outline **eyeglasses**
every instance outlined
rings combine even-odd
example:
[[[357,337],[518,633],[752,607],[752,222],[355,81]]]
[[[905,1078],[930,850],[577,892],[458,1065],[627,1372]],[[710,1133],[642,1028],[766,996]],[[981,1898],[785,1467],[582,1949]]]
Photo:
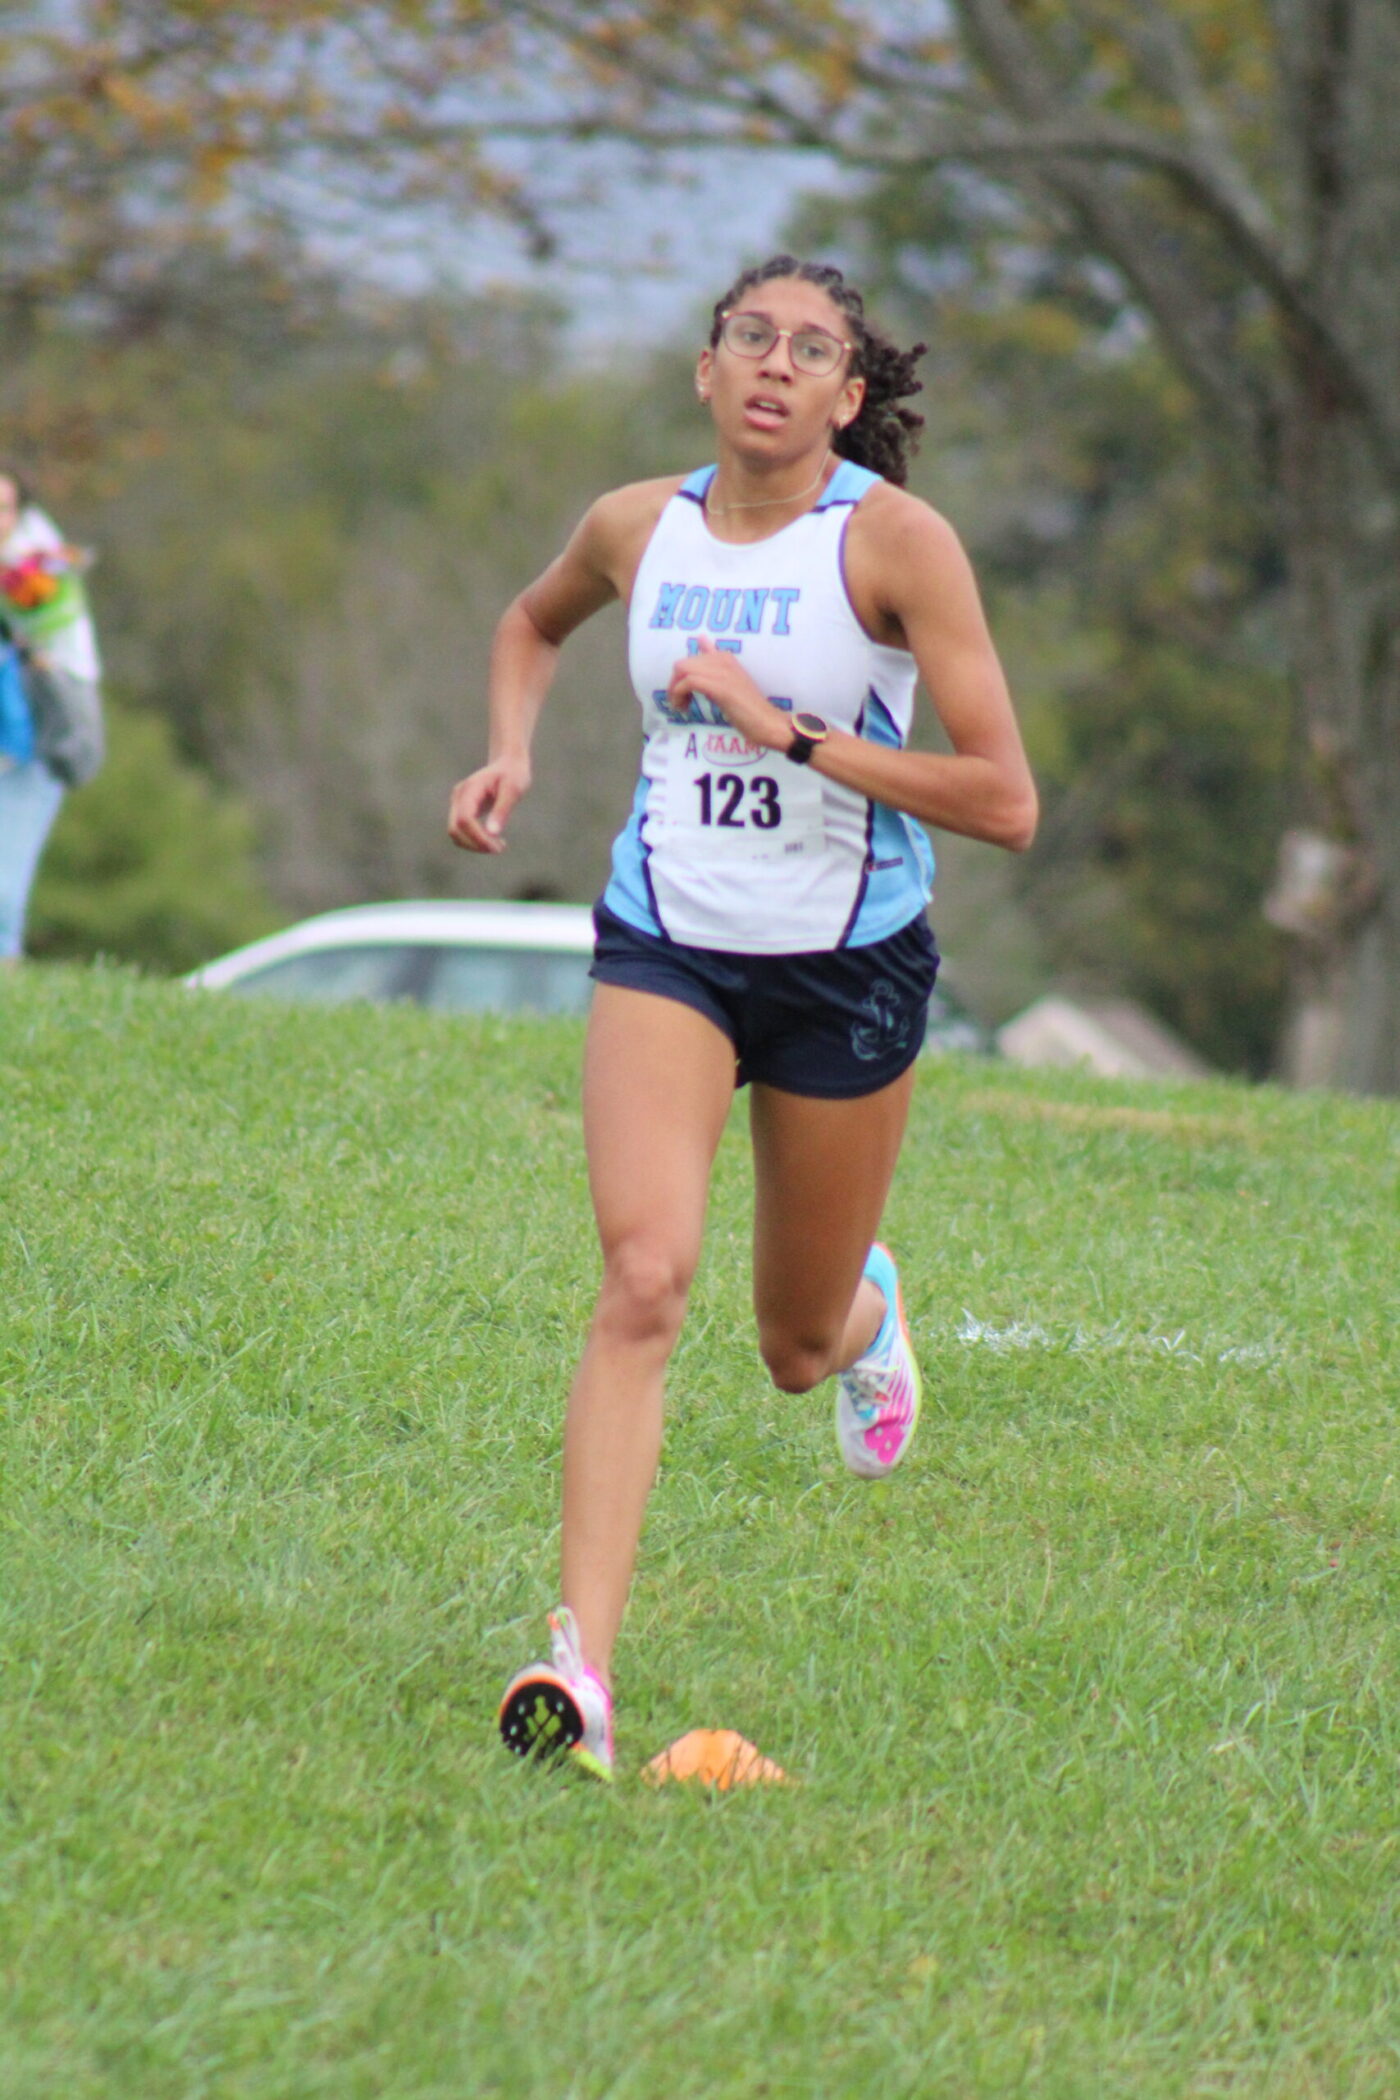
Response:
[[[762,315],[730,311],[723,316],[720,339],[733,354],[746,358],[759,359],[767,355],[781,337],[788,341],[792,363],[798,372],[815,377],[826,376],[836,370],[844,353],[852,350],[855,345],[837,338],[821,328],[810,327],[793,330],[778,328]]]

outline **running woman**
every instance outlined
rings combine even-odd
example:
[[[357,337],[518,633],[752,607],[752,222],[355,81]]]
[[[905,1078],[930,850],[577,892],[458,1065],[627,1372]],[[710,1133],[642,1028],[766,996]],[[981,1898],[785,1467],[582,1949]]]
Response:
[[[518,1754],[570,1757],[599,1778],[613,1771],[611,1668],[661,1444],[664,1382],[699,1255],[711,1168],[735,1087],[749,1084],[755,1185],[754,1296],[761,1355],[777,1388],[803,1394],[836,1374],[836,1439],[842,1462],[862,1479],[884,1479],[907,1455],[922,1394],[892,1256],[875,1238],[902,1141],[938,958],[925,914],[934,871],[924,823],[1021,851],[1036,830],[1036,791],[967,557],[949,524],[902,488],[922,418],[900,404],[919,388],[915,361],[875,332],[839,270],[780,255],[744,273],[717,306],[695,384],[713,419],[715,465],[607,493],[592,506],[560,555],[505,611],[491,659],[489,760],[453,790],[450,835],[468,851],[501,853],[512,811],[530,786],[532,737],[567,636],[614,598],[628,606],[630,674],[643,715],[641,778],[595,918],[597,936],[583,1084],[585,1149],[603,1260],[602,1284],[568,1402],[564,1434],[561,1606],[551,1617],[551,1658],[520,1671],[502,1697],[500,1732]],[[919,676],[947,735],[946,755],[906,749]]]

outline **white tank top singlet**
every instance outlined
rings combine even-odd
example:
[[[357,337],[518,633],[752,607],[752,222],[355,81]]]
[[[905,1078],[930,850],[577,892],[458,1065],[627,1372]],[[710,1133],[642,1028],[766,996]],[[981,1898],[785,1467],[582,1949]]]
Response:
[[[751,744],[702,698],[684,718],[669,708],[665,695],[674,661],[705,637],[738,654],[762,691],[784,709],[816,711],[834,727],[892,747],[906,743],[917,671],[910,653],[874,643],[859,624],[847,594],[842,565],[843,534],[856,504],[879,477],[849,462],[841,462],[816,507],[765,540],[736,546],[713,538],[703,508],[715,467],[693,474],[664,508],[637,572],[628,613],[630,674],[644,716],[641,773],[629,820],[616,841],[604,903],[628,924],[686,945],[743,953],[796,953],[870,944],[899,930],[922,912],[931,891],[934,857],[917,822],[776,753]]]

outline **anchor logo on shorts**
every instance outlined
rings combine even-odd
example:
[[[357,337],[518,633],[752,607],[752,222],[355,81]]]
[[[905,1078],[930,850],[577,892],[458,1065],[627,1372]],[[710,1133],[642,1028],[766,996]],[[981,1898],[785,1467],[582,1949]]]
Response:
[[[862,1002],[860,1012],[868,1018],[855,1021],[851,1029],[851,1048],[858,1058],[868,1061],[902,1048],[908,1042],[911,1026],[910,1017],[895,988],[888,980],[877,979]]]

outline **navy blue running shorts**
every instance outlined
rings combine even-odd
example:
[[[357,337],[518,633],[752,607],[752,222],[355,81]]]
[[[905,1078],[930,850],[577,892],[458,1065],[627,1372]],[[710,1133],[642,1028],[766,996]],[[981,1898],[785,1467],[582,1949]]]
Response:
[[[850,1099],[877,1091],[896,1080],[920,1054],[939,958],[928,922],[922,914],[884,941],[827,951],[753,955],[688,946],[635,929],[599,901],[594,910],[595,952],[590,974],[595,980],[674,999],[703,1013],[728,1036],[736,1049],[736,1086],[755,1081],[801,1096]]]

